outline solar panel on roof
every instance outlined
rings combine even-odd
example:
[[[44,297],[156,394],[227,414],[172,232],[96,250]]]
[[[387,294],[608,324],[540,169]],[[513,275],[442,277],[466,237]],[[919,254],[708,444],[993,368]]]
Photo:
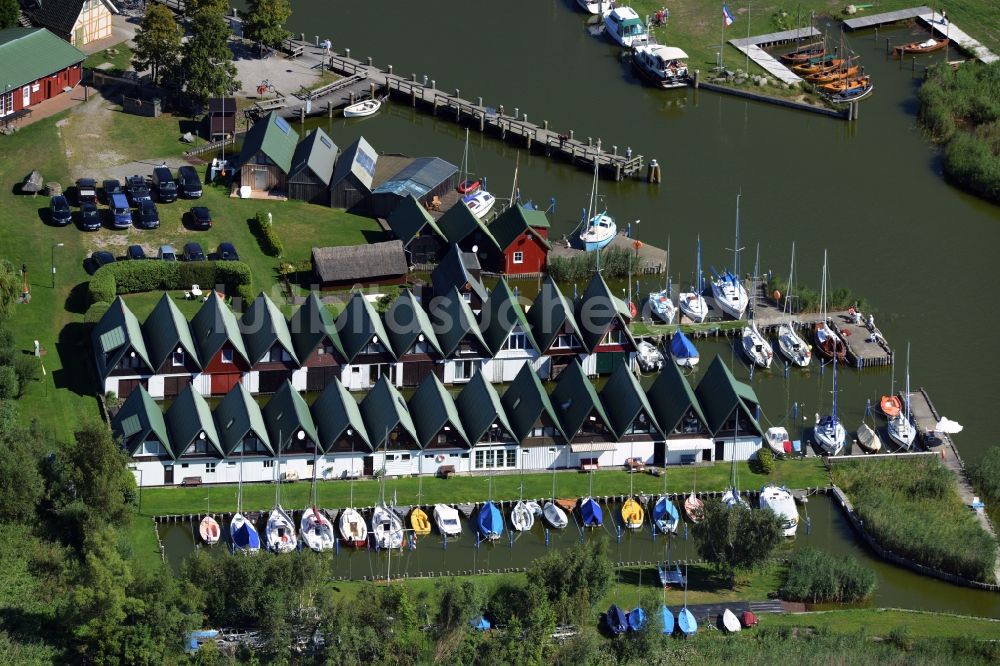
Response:
[[[131,415],[122,421],[121,425],[124,437],[128,438],[142,430],[141,422],[137,415]]]
[[[125,343],[125,335],[122,326],[118,326],[106,332],[100,336],[100,343],[105,354],[109,353]]]
[[[333,148],[332,143],[324,136],[320,136],[319,139],[323,145],[332,150]]]
[[[285,134],[289,134],[291,129],[286,120],[279,116],[275,116],[274,124]]]
[[[361,150],[357,150],[356,162],[369,176],[374,177],[375,165],[375,158]]]

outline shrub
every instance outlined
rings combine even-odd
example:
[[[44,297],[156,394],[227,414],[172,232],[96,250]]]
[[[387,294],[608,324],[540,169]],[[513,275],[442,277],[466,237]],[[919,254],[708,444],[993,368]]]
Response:
[[[38,358],[33,355],[23,354],[18,354],[13,357],[13,362],[12,366],[17,377],[20,389],[19,396],[24,390],[29,382],[37,380],[40,376],[41,366]]]
[[[105,270],[109,266],[105,266],[100,269],[94,274],[89,282],[88,289],[88,304],[93,304],[99,302],[105,302],[109,303],[115,298],[116,292],[116,282],[114,272]]]
[[[814,548],[808,547],[797,551],[790,561],[784,585],[781,590],[781,597],[788,600],[815,603],[832,602],[851,603],[863,600],[872,594],[876,586],[876,578],[873,572],[863,567],[855,557],[836,557]]]
[[[280,256],[283,252],[283,246],[279,237],[278,237],[273,224],[268,221],[267,214],[259,211],[255,216],[249,220],[250,229],[257,239],[261,249],[267,256]]]
[[[132,261],[110,264],[102,267],[93,276],[88,287],[88,303],[92,305],[103,302],[110,303],[119,294],[123,294],[175,289],[189,289],[192,284],[198,284],[210,289],[220,284],[227,293],[235,293],[240,285],[249,285],[253,277],[248,266],[242,262],[230,261],[214,261],[198,262]]]
[[[247,284],[239,284],[236,288],[235,297],[241,300],[239,311],[245,310],[254,299],[254,294],[251,285]]]
[[[99,301],[92,304],[87,310],[84,316],[84,322],[87,324],[97,324],[110,307],[110,303],[103,301]]]
[[[771,450],[765,446],[758,450],[755,460],[755,472],[766,475],[770,475],[774,470],[775,463],[773,454]]]
[[[993,502],[1000,502],[1000,447],[993,446],[981,460],[969,466],[969,473],[972,481],[981,494]]]
[[[598,252],[589,252],[568,258],[550,256],[547,269],[550,276],[558,282],[566,282],[587,280],[597,270]],[[605,278],[616,279],[628,278],[630,270],[634,273],[640,273],[646,263],[642,259],[637,260],[633,252],[619,247],[608,247],[600,252],[601,271]]]
[[[16,399],[20,394],[20,388],[17,375],[13,367],[9,366],[2,366],[0,369],[0,399]]]

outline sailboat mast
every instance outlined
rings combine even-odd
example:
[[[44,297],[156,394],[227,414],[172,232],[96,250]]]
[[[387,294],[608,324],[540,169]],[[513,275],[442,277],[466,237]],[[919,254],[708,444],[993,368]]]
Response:
[[[740,272],[739,257],[740,245],[740,205],[741,193],[738,193],[737,197],[736,214],[736,226],[734,252],[734,277],[739,281]]]
[[[907,352],[906,386],[905,390],[906,392],[905,399],[905,414],[907,425],[910,421],[910,344],[908,341]]]
[[[668,291],[668,298],[670,295],[669,287],[670,273],[670,238],[668,235],[668,239],[666,255],[666,283],[665,287]]]
[[[510,202],[511,206],[515,205],[516,201],[517,185],[518,178],[519,158],[519,151],[516,155],[516,159],[514,175],[511,193]]]
[[[700,233],[697,238],[697,295],[701,296],[704,289],[701,261],[701,252]]]
[[[783,310],[785,314],[791,314],[790,297],[792,293],[792,288],[795,264],[795,243],[793,240],[792,247],[790,269],[786,287],[785,302]]]
[[[280,473],[280,462],[281,446],[282,434],[279,428],[279,436],[277,444],[277,461],[275,467],[274,479],[275,481],[275,507],[280,506],[280,485],[279,481]]]

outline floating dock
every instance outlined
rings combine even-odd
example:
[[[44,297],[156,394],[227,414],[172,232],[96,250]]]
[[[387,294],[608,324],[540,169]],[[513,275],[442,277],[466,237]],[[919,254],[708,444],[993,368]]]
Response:
[[[888,12],[868,15],[844,20],[843,23],[848,29],[855,30],[880,26],[886,24],[899,22],[917,18],[924,15],[930,15],[932,12],[931,8],[924,6],[910,8]]]
[[[767,52],[762,47],[788,43],[802,39],[822,37],[822,33],[813,27],[790,30],[738,39],[729,40],[729,43],[747,56],[771,75],[783,82],[790,85],[797,84],[803,80],[777,59]]]

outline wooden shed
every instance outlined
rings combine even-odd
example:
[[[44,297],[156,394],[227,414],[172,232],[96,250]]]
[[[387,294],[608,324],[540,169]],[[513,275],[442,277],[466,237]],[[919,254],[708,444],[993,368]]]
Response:
[[[210,141],[219,140],[236,133],[236,121],[237,103],[235,98],[229,97],[209,98],[207,105],[207,112],[206,119]]]
[[[366,206],[372,190],[376,167],[379,157],[375,150],[363,137],[360,137],[346,149],[337,161],[330,183],[330,207],[352,210],[358,210]]]
[[[317,281],[323,289],[347,288],[355,285],[371,285],[400,284],[405,280],[408,268],[402,243],[396,240],[371,244],[337,247],[312,248],[313,270]]]
[[[338,152],[337,146],[322,129],[318,128],[311,131],[296,147],[288,177],[288,192],[289,198],[316,204],[327,204],[329,196],[328,191]]]
[[[370,208],[375,217],[386,218],[408,197],[412,196],[426,207],[436,198],[441,198],[445,193],[453,191],[457,183],[458,168],[448,162],[437,157],[421,157],[415,159],[382,182],[373,185]]]
[[[276,112],[272,112],[252,126],[246,135],[240,155],[235,165],[234,184],[237,188],[250,187],[251,196],[284,196],[287,192],[288,176],[299,137],[298,133]]]

